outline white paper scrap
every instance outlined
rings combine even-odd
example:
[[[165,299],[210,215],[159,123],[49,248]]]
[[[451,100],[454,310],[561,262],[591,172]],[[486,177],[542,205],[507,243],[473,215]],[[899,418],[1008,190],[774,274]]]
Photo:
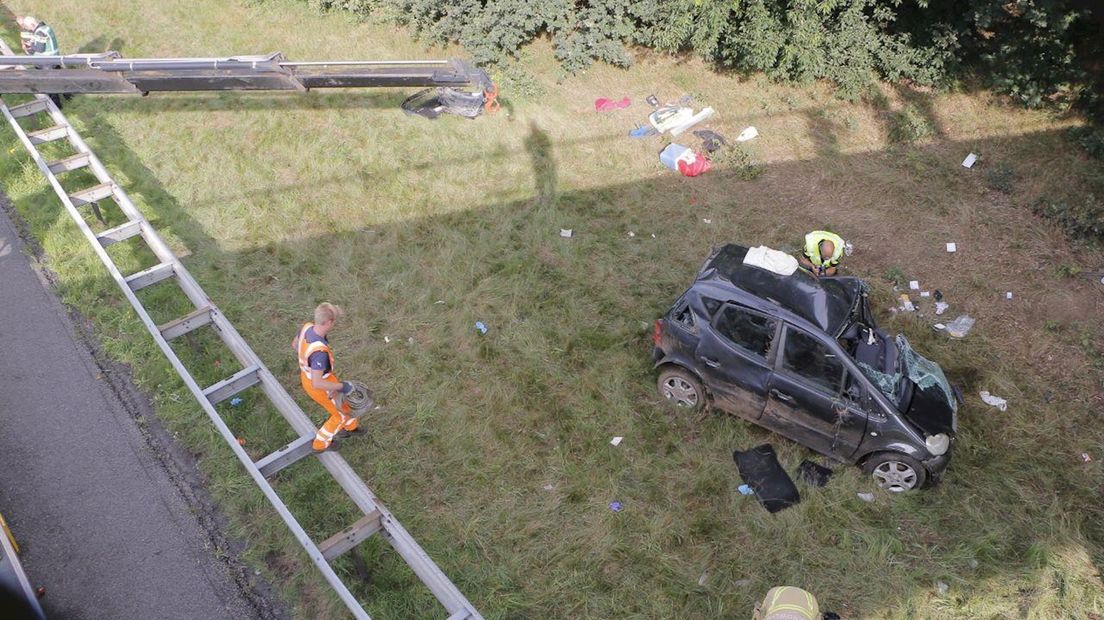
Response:
[[[975,153],[971,153],[963,160],[962,165],[963,167],[970,168],[976,163],[978,157]]]
[[[913,280],[909,282],[909,288],[912,290],[919,290],[920,286],[918,281]]]
[[[610,442],[610,444],[614,446],[618,446],[622,441],[623,437],[619,436],[615,436]]]
[[[952,242],[948,242],[946,245],[946,249],[948,253],[953,253],[957,251],[956,243]]]
[[[1010,300],[1013,299],[1013,294],[1010,290],[1009,292],[1006,292],[1006,299]]]
[[[759,134],[757,130],[754,126],[750,126],[746,128],[737,136],[736,141],[741,142],[748,141],[758,136]]]
[[[703,218],[703,220],[702,221],[707,224],[711,224],[712,222],[712,220],[711,219]]]
[[[931,293],[928,291],[923,291],[920,293],[920,297],[930,297]]]
[[[561,229],[560,232],[560,236],[564,238],[571,238],[573,234],[573,230],[571,229]]]

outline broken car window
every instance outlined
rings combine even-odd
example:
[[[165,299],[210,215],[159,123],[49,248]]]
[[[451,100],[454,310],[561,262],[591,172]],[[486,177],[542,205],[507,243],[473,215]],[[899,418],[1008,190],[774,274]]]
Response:
[[[723,310],[717,320],[717,330],[725,337],[733,343],[748,351],[765,357],[776,330],[776,321],[764,316],[736,306],[728,305]]]
[[[704,306],[709,316],[711,317],[715,315],[723,303],[719,300],[703,296],[701,299]]]
[[[786,334],[782,367],[833,394],[839,394],[844,374],[844,364],[833,351],[809,335],[790,327]]]
[[[692,331],[695,326],[693,313],[690,308],[688,303],[684,301],[672,314],[673,320],[685,328]]]

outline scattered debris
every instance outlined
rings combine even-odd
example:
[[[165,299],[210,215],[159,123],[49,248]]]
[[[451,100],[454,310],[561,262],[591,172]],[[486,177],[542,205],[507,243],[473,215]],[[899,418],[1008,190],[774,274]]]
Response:
[[[673,136],[677,136],[703,121],[709,119],[715,114],[715,110],[711,107],[706,107],[693,116],[684,123],[670,128],[670,134]]]
[[[546,484],[541,488],[546,491],[551,491],[555,489],[554,485],[549,483],[550,484]]]
[[[443,304],[446,302],[443,300],[438,300],[434,302],[436,306],[438,304]]]
[[[946,325],[946,328],[949,335],[955,338],[961,338],[965,337],[974,325],[976,320],[968,315],[960,315]]]
[[[610,442],[610,444],[614,446],[618,446],[622,441],[623,437],[619,436],[615,436]]]
[[[938,300],[935,304],[935,315],[941,315],[949,308],[949,304]]]
[[[957,247],[956,243],[952,242],[948,242],[946,245],[946,251],[949,253],[954,253],[957,251]]]
[[[707,582],[708,574],[707,572],[703,571],[703,572],[699,577],[697,582],[699,586],[705,586],[706,582]]]
[[[1001,411],[1007,411],[1008,405],[1006,399],[998,397],[987,391],[981,391],[979,395],[984,402],[989,405],[997,408]]]
[[[659,131],[650,126],[638,126],[629,132],[629,136],[633,138],[644,138],[659,135]]]
[[[692,133],[702,140],[702,147],[706,152],[711,154],[720,149],[728,144],[727,140],[720,134],[711,130],[697,130]]]
[[[973,153],[969,153],[963,161],[961,165],[966,168],[971,168],[976,163],[978,159],[977,155]]]
[[[862,501],[870,503],[874,502],[875,498],[874,493],[862,492],[858,492],[857,497]]]
[[[635,237],[635,233],[633,231],[629,231],[628,234],[629,237],[631,238]]]
[[[474,324],[476,329],[481,334],[485,334],[488,332],[488,328],[482,321],[478,321]]]
[[[614,512],[618,512],[622,511],[623,507],[621,502],[615,500],[609,503],[610,510]]]
[[[910,299],[908,294],[902,292],[899,296],[899,304],[896,310],[901,311],[908,312],[912,312],[916,309],[914,305]]]
[[[920,288],[919,282],[915,280],[913,280],[909,282],[909,286],[910,290],[919,290]]]
[[[390,337],[385,335],[384,337],[384,341],[385,343],[389,343],[391,342],[391,338]]]
[[[236,407],[242,404],[243,400],[239,397],[235,397],[230,400],[230,405]]]
[[[794,505],[800,502],[800,495],[792,480],[778,461],[773,447],[769,444],[764,444],[747,451],[734,451],[733,456],[740,474],[749,489],[753,491],[760,504],[770,513],[774,513]]]
[[[1012,300],[1013,298],[1013,293],[1010,291],[1008,291],[1007,293],[1006,291],[1005,298],[1008,300]]]
[[[1080,454],[1082,461],[1087,464],[1087,463],[1091,463],[1093,460],[1091,456],[1088,452],[1084,452]]]
[[[703,218],[703,223],[708,224],[712,224],[712,220],[707,218]]]
[[[797,472],[798,478],[810,485],[817,487],[825,487],[833,473],[832,469],[822,466],[807,460],[803,460],[799,465]]]
[[[650,106],[654,108],[658,108],[660,104],[656,96],[653,94],[646,97],[646,101]]]
[[[624,97],[619,100],[612,100],[604,97],[596,99],[595,104],[594,103],[596,111],[601,112],[611,111],[625,108],[632,104],[629,97]]]
[[[652,233],[651,236],[651,238],[656,239],[656,234]]]
[[[693,151],[686,146],[675,143],[671,143],[662,150],[659,157],[662,164],[672,171],[678,171],[678,162],[681,160],[686,161],[694,156]]]
[[[746,484],[741,484],[737,489],[740,494],[745,496],[749,496],[754,494],[754,490]]]
[[[573,235],[573,229],[561,229],[559,233],[561,237],[566,238],[571,238]]]
[[[936,301],[939,302],[943,300],[944,296],[940,290],[936,289],[933,293],[933,296]]]
[[[413,346],[415,343],[415,341],[413,337],[408,337],[407,344],[408,342],[408,346]]]
[[[743,142],[751,140],[757,137],[759,134],[758,130],[754,126],[750,126],[746,128],[737,136],[736,141],[739,142]]]
[[[932,294],[928,291],[921,291],[920,293],[920,297],[925,298],[932,296],[930,295]]]
[[[939,581],[936,584],[937,591],[941,596],[947,594],[949,590],[949,586],[945,582]]]

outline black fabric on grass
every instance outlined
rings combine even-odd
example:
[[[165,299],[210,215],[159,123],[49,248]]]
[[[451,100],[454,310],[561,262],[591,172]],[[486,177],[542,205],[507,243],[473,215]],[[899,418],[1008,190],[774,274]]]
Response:
[[[803,460],[800,464],[797,471],[797,477],[808,484],[817,487],[825,487],[833,473],[832,469],[822,466],[807,460]]]
[[[742,478],[755,492],[755,496],[769,512],[774,513],[789,507],[800,502],[800,495],[792,480],[778,461],[773,448],[770,444],[764,444],[747,451],[734,451],[733,457]]]

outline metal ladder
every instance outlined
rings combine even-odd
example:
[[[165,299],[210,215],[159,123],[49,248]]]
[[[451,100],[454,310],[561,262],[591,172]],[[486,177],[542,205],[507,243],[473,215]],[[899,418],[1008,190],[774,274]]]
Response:
[[[311,443],[317,428],[207,295],[63,115],[46,95],[36,95],[33,101],[9,107],[0,96],[0,111],[33,159],[172,366],[246,470],[355,618],[370,618],[330,564],[375,533],[385,538],[449,613],[448,620],[483,620],[481,615],[378,499],[341,455],[330,451],[313,456]],[[313,542],[266,479],[301,459],[312,456],[316,457],[364,515],[359,520],[320,543]],[[300,437],[255,462],[245,451],[214,406],[251,387],[258,387]],[[205,326],[211,326],[244,369],[206,388],[197,384],[170,346],[169,341]],[[138,290],[172,278],[195,308],[190,314],[157,326],[135,294]],[[109,245],[139,236],[159,260],[157,265],[130,275],[122,274],[106,250]],[[93,231],[77,208],[109,197],[115,201],[128,221],[98,234]],[[62,187],[57,175],[80,169],[90,170],[100,184],[71,193]],[[46,161],[36,145],[66,140],[76,153],[55,161]],[[53,120],[53,126],[27,133],[16,119],[39,115]],[[11,54],[10,49],[0,41],[0,52]]]

